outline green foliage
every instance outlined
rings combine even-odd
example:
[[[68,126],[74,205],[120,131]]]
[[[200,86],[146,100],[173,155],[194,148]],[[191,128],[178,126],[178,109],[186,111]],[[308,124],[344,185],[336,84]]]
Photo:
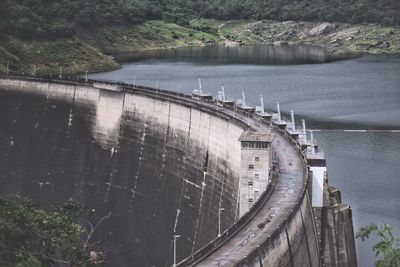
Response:
[[[28,199],[23,198],[17,195],[0,196],[0,266],[14,266],[21,267],[50,266],[60,264],[71,266],[87,266],[92,265],[91,259],[89,253],[83,248],[82,234],[86,231],[78,222],[79,217],[83,214],[84,210],[76,201],[69,200],[61,206],[52,211],[46,212],[36,206]]]
[[[161,19],[183,26],[188,26],[191,19],[198,18],[211,18],[227,20],[234,19],[302,20],[307,21],[330,21],[360,23],[365,22],[380,23],[390,25],[400,25],[400,1],[396,0],[272,0],[200,0],[171,0],[167,1],[161,0],[117,0],[113,1],[101,0],[55,0],[51,1],[45,0],[0,0],[0,32],[20,36],[26,38],[33,38],[64,37],[73,36],[80,27],[118,26],[132,26],[148,20]]]
[[[14,34],[26,38],[31,38],[66,37],[73,36],[79,27],[86,27],[112,25],[134,25],[142,22],[146,19],[161,18],[161,11],[159,1],[153,0],[119,0],[115,1],[97,0],[73,0],[69,1],[65,0],[57,0],[53,1],[43,0],[2,0],[0,3],[0,29],[5,33]]]
[[[380,240],[373,246],[373,250],[379,258],[376,262],[376,267],[396,267],[400,266],[400,238],[396,238],[393,233],[393,227],[387,224],[382,225],[373,224],[363,227],[357,232],[356,237],[361,239],[363,241],[373,235],[377,236]]]
[[[32,22],[29,18],[21,18],[16,21],[16,34],[19,36],[23,36],[30,37],[35,35],[35,32],[36,34],[38,30],[37,28],[38,26]]]

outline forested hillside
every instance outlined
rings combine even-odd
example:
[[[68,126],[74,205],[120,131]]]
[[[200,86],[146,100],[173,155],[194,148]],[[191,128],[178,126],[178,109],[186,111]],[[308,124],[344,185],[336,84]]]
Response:
[[[134,25],[149,19],[160,19],[186,26],[191,19],[202,17],[227,20],[232,19],[259,19],[282,20],[328,21],[358,23],[367,22],[379,23],[387,25],[400,25],[400,0],[394,0],[199,0],[89,0],[0,0],[0,33],[28,38],[33,37],[64,37],[73,36],[81,27],[85,28],[115,25]]]
[[[272,44],[276,43],[317,45],[335,53],[400,53],[400,0],[89,0],[0,0],[0,71],[15,70],[31,73],[35,67],[36,73],[57,73],[62,65],[64,73],[81,73],[86,70],[97,71],[114,69],[120,66],[114,57],[121,54],[154,49],[162,49],[187,46],[221,45],[226,43],[245,44]],[[335,22],[321,27],[322,22]]]

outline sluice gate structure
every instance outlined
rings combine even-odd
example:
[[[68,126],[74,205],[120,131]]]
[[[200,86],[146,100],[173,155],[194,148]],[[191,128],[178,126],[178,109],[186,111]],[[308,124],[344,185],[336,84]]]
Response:
[[[175,262],[169,260],[166,265],[191,266],[357,266],[351,210],[348,205],[341,203],[340,190],[329,185],[325,158],[312,138],[308,140],[306,131],[298,130],[292,125],[288,125],[278,116],[257,111],[243,103],[242,108],[224,99],[219,101],[201,93],[190,95],[159,89],[121,83],[82,79],[50,79],[46,77],[31,77],[15,75],[1,75],[0,88],[33,94],[75,103],[90,101],[97,104],[97,112],[108,118],[135,115],[143,126],[143,139],[156,136],[159,143],[149,149],[160,150],[159,155],[149,159],[149,165],[160,166],[154,174],[164,184],[166,179],[176,179],[181,187],[176,194],[177,211],[170,236],[177,242],[178,258]],[[106,128],[115,135],[122,130],[118,120],[109,122],[107,127],[101,124],[94,127],[94,132],[98,134],[97,128]],[[140,176],[139,172],[132,177],[132,185],[125,188],[134,197]],[[105,149],[118,153],[120,144],[116,139],[115,143],[98,143]],[[145,152],[148,145],[144,142],[141,151]],[[165,185],[162,190],[174,190]],[[187,238],[176,241],[178,235]],[[115,112],[114,105],[120,109]]]

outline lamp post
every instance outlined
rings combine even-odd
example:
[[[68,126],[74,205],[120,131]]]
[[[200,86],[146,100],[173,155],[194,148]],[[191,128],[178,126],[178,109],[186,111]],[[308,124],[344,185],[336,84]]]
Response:
[[[7,63],[6,72],[7,76],[9,73],[9,64],[11,63]]]
[[[174,235],[174,256],[173,267],[176,267],[177,266],[176,261],[176,241],[178,237],[179,239],[180,235]]]
[[[306,128],[306,124],[304,119],[301,120],[302,122],[303,129],[304,143],[307,144],[307,135]]]
[[[314,131],[310,130],[310,137],[311,141],[309,142],[311,142],[312,154],[315,155],[315,150],[314,141],[313,132]]]
[[[222,83],[221,88],[222,98],[222,102],[225,102],[225,92],[224,83]]]
[[[202,83],[200,78],[198,79],[199,87],[199,95],[202,96],[203,94],[202,87]]]
[[[260,95],[261,109],[261,115],[264,115],[264,111],[265,113],[264,108],[264,104],[263,95]]]
[[[225,209],[223,208],[219,208],[218,219],[218,237],[222,236],[221,235],[221,212]]]
[[[289,112],[291,113],[292,127],[293,132],[295,132],[295,126],[294,111],[292,110]]]
[[[278,118],[278,122],[281,123],[281,115],[280,106],[280,102],[275,103],[277,104],[277,108]]]

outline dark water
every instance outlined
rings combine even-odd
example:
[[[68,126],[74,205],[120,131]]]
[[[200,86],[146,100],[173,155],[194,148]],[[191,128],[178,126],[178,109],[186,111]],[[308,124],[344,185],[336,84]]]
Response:
[[[328,62],[338,60],[344,58],[343,56],[332,55],[317,47],[305,46],[273,46],[257,45],[247,46],[241,46],[229,47],[219,46],[199,48],[191,47],[175,49],[145,51],[133,53],[118,54],[117,59],[121,61],[129,62],[153,59],[157,61],[161,59],[172,62],[181,61],[207,65],[212,64],[277,64],[281,65],[290,64],[308,64]]]
[[[215,95],[220,88],[220,83],[224,82],[227,95],[233,99],[240,98],[240,89],[246,89],[248,102],[258,105],[259,94],[263,94],[266,106],[271,109],[275,109],[275,102],[280,101],[283,112],[295,111],[297,118],[304,117],[312,128],[321,129],[400,129],[400,57],[392,56],[367,56],[345,60],[335,61],[322,51],[314,48],[299,48],[243,47],[241,48],[216,48],[171,50],[137,58],[135,62],[124,64],[120,70],[105,73],[93,74],[93,78],[131,82],[189,93],[197,86],[197,79],[202,77],[204,90]],[[354,213],[354,226],[356,230],[369,223],[389,223],[397,228],[397,234],[400,235],[400,133],[342,133],[322,132],[317,134],[318,142],[327,155],[330,183],[339,187],[343,193],[343,200],[352,206]],[[357,242],[359,266],[372,266],[374,258],[372,251],[373,241]]]

